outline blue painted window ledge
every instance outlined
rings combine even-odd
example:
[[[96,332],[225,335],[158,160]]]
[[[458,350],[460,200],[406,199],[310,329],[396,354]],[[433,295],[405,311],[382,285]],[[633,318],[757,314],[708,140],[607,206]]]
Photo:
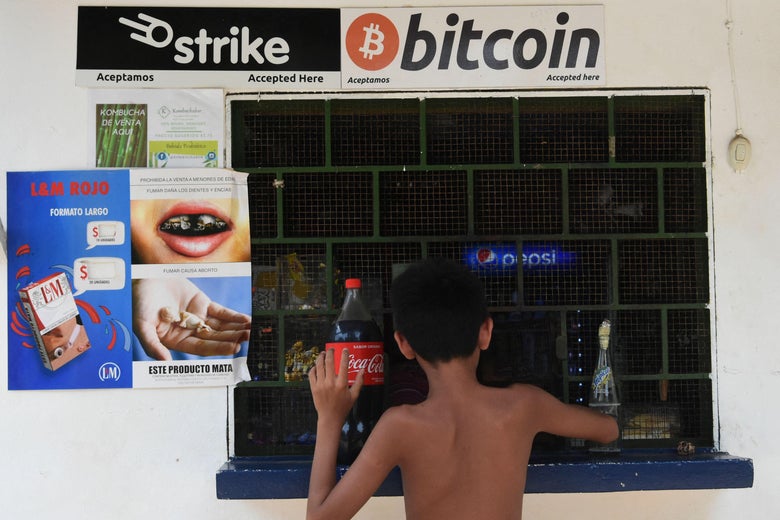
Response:
[[[733,456],[727,453],[699,450],[692,456],[680,456],[675,451],[657,450],[625,450],[618,457],[595,457],[584,454],[565,454],[553,456],[533,457],[529,464],[526,493],[561,493],[696,489],[748,488],[753,486],[753,466],[752,459]],[[222,499],[285,499],[306,497],[312,457],[275,457],[238,457],[228,460],[216,473],[217,498]],[[377,491],[375,496],[402,496],[400,472],[396,467]],[[348,468],[339,466],[339,476]]]

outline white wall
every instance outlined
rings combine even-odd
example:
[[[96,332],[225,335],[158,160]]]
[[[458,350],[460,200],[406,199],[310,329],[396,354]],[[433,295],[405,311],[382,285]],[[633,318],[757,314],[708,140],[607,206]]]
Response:
[[[755,460],[755,484],[753,489],[572,495],[527,495],[525,517],[539,519],[568,518],[694,519],[775,518],[780,510],[780,445],[776,395],[780,395],[780,349],[777,344],[780,276],[775,268],[780,255],[777,201],[780,177],[773,154],[780,154],[778,84],[780,80],[780,1],[732,0],[734,54],[742,128],[753,144],[753,159],[747,172],[738,176],[726,163],[726,148],[737,126],[727,47],[727,0],[656,0],[649,2],[602,0],[606,14],[606,58],[608,87],[704,87],[711,88],[715,278],[721,449]],[[226,458],[227,393],[225,389],[191,389],[29,392],[7,392],[7,353],[3,343],[0,353],[0,496],[4,518],[69,519],[168,519],[303,518],[304,501],[220,501],[215,498],[215,471]],[[0,0],[0,170],[88,168],[86,90],[74,86],[77,13],[75,0]],[[359,518],[383,520],[404,517],[401,498],[373,499]],[[224,4],[197,0],[148,2],[108,0],[91,4],[204,6]],[[333,6],[401,6],[409,2],[363,0]],[[232,0],[231,6],[289,6],[292,2]],[[491,1],[491,5],[577,3],[535,0]],[[324,1],[299,0],[294,6],[323,6]],[[3,308],[0,329],[7,330],[7,309]],[[2,275],[0,293],[5,294],[6,277]],[[459,0],[449,5],[483,4]],[[415,5],[436,5],[444,2],[419,2]]]

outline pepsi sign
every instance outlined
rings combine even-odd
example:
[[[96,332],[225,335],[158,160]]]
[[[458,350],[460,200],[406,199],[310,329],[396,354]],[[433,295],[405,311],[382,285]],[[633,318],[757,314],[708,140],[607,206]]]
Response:
[[[470,269],[509,274],[516,272],[519,263],[524,271],[548,270],[558,268],[568,268],[576,264],[576,253],[569,251],[565,251],[555,244],[524,244],[519,254],[515,244],[492,244],[472,246],[466,249],[464,253],[464,262]]]

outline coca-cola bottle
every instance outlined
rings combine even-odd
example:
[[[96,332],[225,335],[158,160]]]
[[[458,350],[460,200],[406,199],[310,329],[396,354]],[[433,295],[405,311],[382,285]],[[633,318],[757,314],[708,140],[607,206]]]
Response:
[[[360,295],[361,279],[351,278],[345,281],[346,294],[341,312],[332,326],[325,345],[326,349],[334,349],[334,360],[338,371],[343,349],[349,349],[349,364],[348,383],[353,384],[359,371],[364,368],[364,385],[357,400],[347,417],[342,430],[339,446],[338,464],[349,464],[354,461],[384,409],[384,344],[382,334]]]

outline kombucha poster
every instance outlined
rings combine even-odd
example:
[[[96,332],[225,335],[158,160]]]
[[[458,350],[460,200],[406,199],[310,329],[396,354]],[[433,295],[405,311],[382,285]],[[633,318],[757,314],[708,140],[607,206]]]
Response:
[[[216,89],[146,90],[108,89],[90,91],[90,98],[90,151],[96,167],[203,168],[217,168],[223,165],[224,114],[222,90]]]
[[[214,386],[228,385],[249,378],[246,366],[251,308],[251,273],[246,174],[221,169],[109,170],[7,172],[8,320],[8,388],[14,390],[99,388]]]

